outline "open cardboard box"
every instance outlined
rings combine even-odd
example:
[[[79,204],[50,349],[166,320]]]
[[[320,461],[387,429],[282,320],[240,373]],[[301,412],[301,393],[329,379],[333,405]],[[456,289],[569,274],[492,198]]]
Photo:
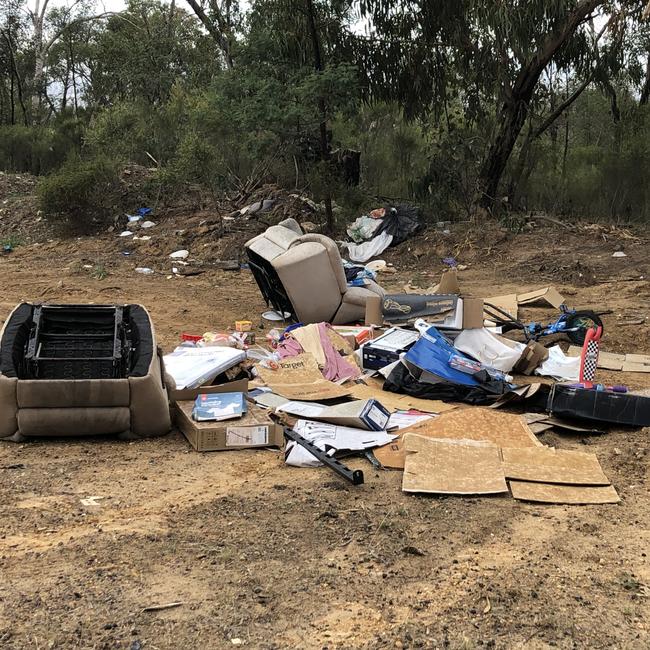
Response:
[[[175,390],[171,392],[173,417],[175,425],[185,436],[196,451],[216,451],[284,446],[283,427],[272,420],[266,411],[249,403],[247,412],[243,417],[226,421],[198,422],[191,417],[195,399],[201,394],[213,394],[229,392],[248,392],[248,380],[239,380],[219,385],[204,386],[197,389]]]

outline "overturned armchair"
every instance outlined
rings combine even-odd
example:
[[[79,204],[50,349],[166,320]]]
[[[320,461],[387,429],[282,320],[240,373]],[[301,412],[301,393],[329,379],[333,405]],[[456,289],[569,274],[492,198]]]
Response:
[[[280,313],[289,313],[292,319],[305,323],[330,322],[336,324],[346,324],[365,319],[366,302],[375,295],[384,298],[384,290],[372,280],[366,280],[365,286],[348,286],[342,259],[336,244],[332,239],[320,234],[304,234],[295,219],[287,219],[245,243],[251,270],[266,302]]]

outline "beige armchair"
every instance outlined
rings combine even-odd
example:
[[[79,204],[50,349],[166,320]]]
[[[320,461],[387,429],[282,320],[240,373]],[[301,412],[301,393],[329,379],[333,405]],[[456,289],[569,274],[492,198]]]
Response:
[[[251,269],[265,300],[279,312],[288,312],[298,321],[305,323],[328,322],[336,324],[345,324],[362,321],[365,316],[365,305],[369,297],[377,295],[383,298],[384,292],[380,286],[370,280],[365,287],[348,287],[339,249],[333,240],[321,234],[303,234],[298,223],[292,219],[287,219],[247,242],[246,247]]]

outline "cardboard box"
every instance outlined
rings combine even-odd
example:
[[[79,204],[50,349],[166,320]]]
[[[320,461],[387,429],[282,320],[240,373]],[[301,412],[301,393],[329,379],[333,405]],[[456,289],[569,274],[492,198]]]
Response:
[[[253,405],[249,405],[249,410],[243,417],[235,420],[208,422],[196,422],[191,417],[194,401],[179,401],[174,404],[174,418],[176,426],[180,429],[196,451],[217,451],[266,447],[281,447],[284,443],[283,427],[271,420],[266,411]]]
[[[462,302],[462,328],[464,329],[483,328],[484,324],[483,314],[484,304],[483,298],[463,297]]]
[[[529,341],[518,360],[513,367],[513,371],[526,375],[531,375],[537,367],[547,359],[549,355],[548,349],[538,342],[533,341]]]
[[[383,326],[383,302],[380,296],[377,295],[368,297],[366,301],[365,322],[366,326]]]

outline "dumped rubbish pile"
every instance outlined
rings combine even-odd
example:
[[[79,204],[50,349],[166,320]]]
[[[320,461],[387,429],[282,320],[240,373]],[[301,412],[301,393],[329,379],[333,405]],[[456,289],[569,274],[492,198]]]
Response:
[[[407,286],[403,293],[387,294],[376,280],[391,267],[380,260],[367,264],[343,261],[336,243],[317,233],[305,233],[295,219],[287,218],[245,243],[249,268],[270,308],[263,315],[268,327],[255,328],[259,314],[242,314],[227,330],[185,331],[179,322],[179,344],[160,360],[148,315],[138,306],[94,305],[91,310],[75,307],[88,321],[89,334],[69,324],[69,305],[43,311],[33,304],[23,322],[13,316],[2,331],[0,364],[0,397],[4,402],[1,438],[36,438],[44,433],[38,422],[47,422],[47,435],[79,435],[97,430],[129,439],[168,432],[171,421],[197,452],[282,449],[287,470],[330,471],[358,486],[366,480],[364,469],[402,472],[402,491],[417,494],[501,495],[524,501],[575,504],[616,503],[619,496],[593,453],[549,447],[537,437],[550,429],[558,434],[603,435],[613,426],[641,427],[650,425],[650,397],[627,385],[631,375],[611,386],[601,379],[600,370],[628,373],[650,373],[650,356],[636,353],[614,354],[606,351],[605,317],[609,312],[599,307],[573,308],[552,285],[510,294],[494,289],[491,295],[471,295],[462,290],[462,268],[450,257],[438,283],[419,293]],[[142,208],[129,215],[119,240],[153,242],[161,225],[152,211]],[[172,277],[195,271],[194,246],[186,241],[166,242],[164,258]],[[63,368],[68,354],[77,349],[103,369],[95,376],[92,364],[84,366],[83,377],[46,376],[43,370],[54,358]],[[241,208],[233,219],[256,220],[274,209],[276,199],[265,199]],[[415,226],[413,214],[384,210],[374,221]],[[548,312],[543,321],[528,322],[519,317],[521,306],[542,305]],[[374,238],[390,231],[363,233],[364,223],[359,224],[360,237]],[[161,271],[139,264],[134,270],[149,275]],[[36,395],[23,403],[26,387]],[[64,382],[83,379],[83,385]]]
[[[348,326],[325,323],[284,323],[256,342],[243,340],[238,329],[248,328],[250,321],[240,321],[228,332],[185,336],[182,345],[164,358],[167,372],[176,424],[197,451],[282,447],[287,467],[314,468],[324,466],[357,486],[364,481],[363,461],[372,469],[402,471],[402,491],[410,493],[473,495],[502,495],[525,501],[570,504],[616,504],[620,499],[594,453],[553,448],[540,442],[538,435],[551,429],[559,434],[603,435],[611,425],[650,426],[650,398],[623,385],[605,386],[597,382],[598,367],[650,371],[650,356],[599,353],[604,329],[599,315],[591,310],[570,310],[563,296],[553,287],[484,299],[462,295],[456,269],[446,271],[439,286],[458,290],[447,312],[395,324],[383,321]],[[524,324],[518,320],[519,305],[537,303],[558,311],[556,321]],[[567,355],[557,342],[546,347],[541,343],[550,335],[560,335],[574,342]],[[579,312],[581,319],[569,318]]]
[[[418,209],[412,206],[402,204],[394,206],[387,206],[371,210],[368,215],[362,215],[347,227],[347,235],[351,238],[351,242],[342,242],[341,246],[349,259],[353,262],[365,262],[379,255],[389,247],[398,245],[417,234],[423,227],[418,214]]]

